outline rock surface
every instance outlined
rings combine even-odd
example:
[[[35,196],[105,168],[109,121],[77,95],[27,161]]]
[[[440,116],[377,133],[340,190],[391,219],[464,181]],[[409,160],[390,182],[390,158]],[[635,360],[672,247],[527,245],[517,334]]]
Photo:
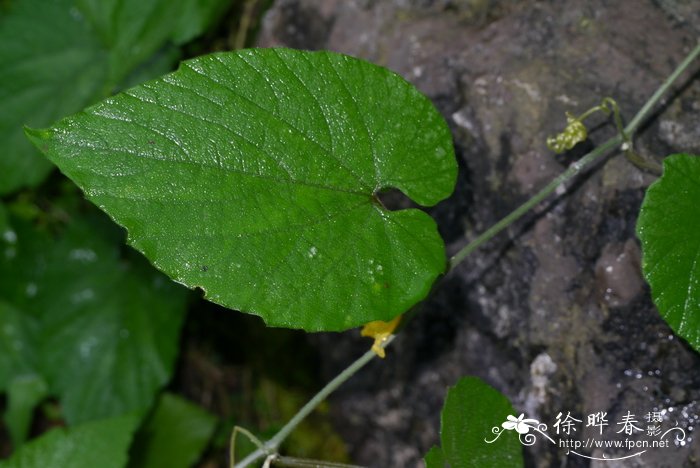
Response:
[[[700,357],[670,331],[655,309],[639,272],[640,251],[633,231],[644,190],[655,178],[616,154],[570,185],[567,192],[547,201],[503,234],[477,251],[445,279],[425,308],[402,332],[385,361],[375,363],[351,380],[332,399],[335,421],[357,463],[374,467],[421,466],[422,455],[439,440],[439,415],[446,388],[463,375],[477,375],[509,396],[517,411],[551,425],[560,411],[585,420],[585,414],[607,411],[610,439],[620,437],[614,424],[630,411],[640,420],[650,411],[663,412],[667,426],[677,421],[689,434],[685,448],[649,449],[644,455],[619,462],[590,461],[540,440],[525,452],[528,466],[672,467],[695,466],[700,462],[700,445],[693,433],[700,413]],[[591,1],[587,2],[480,0],[407,0],[375,1],[282,0],[275,3],[265,18],[259,45],[338,50],[389,67],[405,77],[431,98],[452,128],[461,170],[456,194],[431,211],[452,253],[535,193],[577,157],[616,133],[603,116],[593,117],[590,139],[562,158],[553,157],[543,142],[564,127],[564,112],[581,113],[607,96],[614,97],[628,120],[697,41],[700,12],[693,0]],[[634,145],[640,155],[658,161],[669,152],[700,152],[700,81],[690,82],[686,74],[685,85],[677,86],[674,98],[639,132]],[[312,338],[322,351],[325,373],[329,379],[370,344],[353,331],[340,335],[319,335]],[[629,451],[587,451],[589,457],[629,455]],[[596,433],[582,427],[571,439],[584,439]]]

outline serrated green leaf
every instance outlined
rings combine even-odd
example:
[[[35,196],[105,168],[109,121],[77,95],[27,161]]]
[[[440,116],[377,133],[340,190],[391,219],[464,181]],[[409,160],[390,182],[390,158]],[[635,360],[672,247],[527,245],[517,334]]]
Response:
[[[13,454],[11,458],[5,461],[0,461],[0,468],[57,468],[61,467],[80,468],[121,468],[126,465],[128,449],[133,432],[138,422],[138,418],[131,415],[116,418],[100,420],[87,423],[68,429],[59,428],[52,430],[23,446]]]
[[[171,39],[180,38],[183,28],[189,25],[188,38],[200,33],[204,19],[220,7],[212,0],[201,3],[197,0],[12,0],[0,16],[0,109],[0,194],[6,194],[25,186],[34,186],[44,179],[53,166],[28,143],[22,133],[22,125],[43,126],[78,110],[100,98],[107,96],[136,66],[144,62]],[[182,15],[184,11],[192,12],[193,4],[202,9],[198,17]]]
[[[376,199],[377,191],[395,186],[419,204],[430,206],[451,194],[457,173],[449,129],[428,99],[400,77],[383,68],[341,54],[277,49],[253,49],[201,57],[184,63],[177,72],[122,93],[42,131],[27,131],[34,143],[86,192],[88,197],[129,230],[129,241],[169,276],[191,287],[201,287],[211,301],[261,316],[269,325],[318,330],[341,330],[375,320],[389,320],[424,298],[446,266],[444,247],[433,220],[420,210],[386,211]]]
[[[492,428],[507,420],[507,416],[515,413],[508,399],[502,394],[476,377],[464,377],[453,387],[449,389],[441,415],[441,450],[434,446],[426,456],[426,463],[430,468],[448,465],[452,468],[492,468],[511,467],[515,468],[523,466],[522,447],[516,434],[511,431],[506,431],[493,443],[487,443],[485,439],[493,439]]]
[[[150,468],[154,467],[185,468],[193,466],[207,445],[216,427],[217,419],[200,407],[184,399],[172,394],[163,394],[160,399],[153,413],[138,433],[131,451],[129,468]]]
[[[651,287],[652,297],[662,316],[674,331],[700,352],[700,157],[684,154],[678,154],[665,158],[663,176],[649,187],[642,205],[637,225],[637,234],[641,242],[643,254],[642,268],[646,279]]]
[[[119,236],[112,233],[103,234],[101,230],[110,231],[106,221],[93,223],[75,220],[57,237],[25,222],[12,219],[16,239],[11,257],[0,258],[0,297],[14,305],[11,309],[0,302],[0,317],[9,318],[0,335],[0,347],[13,351],[17,363],[4,372],[6,366],[0,356],[0,378],[9,379],[31,370],[48,381],[51,392],[59,397],[66,418],[71,423],[147,409],[161,386],[168,381],[177,352],[180,326],[184,315],[185,290],[174,285],[135,255],[123,258],[120,252]],[[0,380],[0,389],[7,384]]]

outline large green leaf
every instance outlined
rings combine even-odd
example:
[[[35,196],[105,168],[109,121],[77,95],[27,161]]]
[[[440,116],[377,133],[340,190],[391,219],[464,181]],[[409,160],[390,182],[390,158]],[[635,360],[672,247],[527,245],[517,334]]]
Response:
[[[515,414],[510,402],[504,395],[475,377],[464,377],[453,387],[449,389],[441,415],[441,448],[435,446],[426,454],[425,461],[428,468],[443,468],[447,465],[451,468],[492,468],[510,467],[515,468],[523,466],[522,447],[515,432],[505,431],[493,444],[485,441],[494,438],[493,427],[497,427],[511,415]]]
[[[83,424],[69,429],[59,428],[52,430],[18,449],[9,460],[0,461],[0,468],[61,468],[65,467],[76,468],[121,468],[126,466],[128,449],[138,418],[131,416],[123,416],[115,418],[99,420]]]
[[[132,450],[129,464],[129,468],[150,468],[154,467],[187,468],[193,466],[210,440],[216,426],[217,419],[200,407],[175,395],[165,393],[160,399],[153,413],[149,418],[144,426],[137,434]]]
[[[187,28],[186,40],[200,33],[212,13],[220,10],[223,0],[164,0],[154,1],[132,0],[14,0],[5,5],[0,18],[0,109],[0,194],[9,193],[21,187],[36,185],[45,178],[52,166],[28,144],[22,133],[22,126],[28,124],[36,126],[47,125],[59,118],[79,110],[88,104],[107,95],[135,67],[151,56],[170,39],[182,40],[182,28]]]
[[[313,330],[340,330],[375,320],[391,319],[425,297],[436,277],[446,270],[444,247],[433,220],[420,210],[387,211],[375,196],[389,186],[399,189],[421,205],[433,205],[450,194],[455,183],[456,165],[448,128],[429,100],[396,74],[375,65],[340,54],[279,49],[253,49],[232,53],[214,54],[185,62],[177,72],[134,88],[64,120],[49,130],[28,130],[29,137],[98,205],[129,230],[129,241],[169,276],[191,287],[201,287],[209,299],[229,307],[262,316],[268,324]]]
[[[12,255],[0,259],[0,317],[3,321],[0,336],[0,349],[11,351],[6,356],[0,353],[0,390],[18,376],[35,373],[47,380],[51,393],[59,396],[66,419],[71,423],[147,409],[161,386],[168,381],[177,352],[179,332],[184,313],[185,290],[174,285],[133,253],[125,258],[120,252],[119,235],[111,231],[107,221],[91,223],[74,220],[60,236],[52,236],[45,230],[14,218],[12,222],[16,238]]]
[[[661,314],[674,331],[700,352],[700,157],[684,154],[678,154],[665,158],[663,176],[649,187],[642,205],[636,231],[642,243],[644,276],[650,285],[653,299]]]

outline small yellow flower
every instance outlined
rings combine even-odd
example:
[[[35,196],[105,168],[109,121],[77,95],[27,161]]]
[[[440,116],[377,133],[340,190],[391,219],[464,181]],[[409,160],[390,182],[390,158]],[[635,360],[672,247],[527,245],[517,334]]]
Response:
[[[578,119],[567,113],[567,126],[563,132],[553,137],[548,137],[546,143],[549,149],[557,153],[562,153],[573,148],[577,144],[583,141],[587,138],[587,130],[584,124]]]
[[[370,337],[374,339],[374,342],[371,349],[381,358],[385,358],[385,351],[382,345],[389,337],[397,327],[401,320],[401,315],[388,322],[380,321],[374,321],[367,324],[361,329],[361,336]]]

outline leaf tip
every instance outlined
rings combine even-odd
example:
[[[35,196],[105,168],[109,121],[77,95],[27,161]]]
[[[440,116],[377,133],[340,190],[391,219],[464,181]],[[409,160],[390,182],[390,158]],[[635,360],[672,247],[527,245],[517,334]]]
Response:
[[[24,126],[24,132],[26,137],[38,148],[42,151],[46,151],[46,147],[45,142],[49,140],[51,136],[51,130],[47,129],[37,129],[26,126]]]

